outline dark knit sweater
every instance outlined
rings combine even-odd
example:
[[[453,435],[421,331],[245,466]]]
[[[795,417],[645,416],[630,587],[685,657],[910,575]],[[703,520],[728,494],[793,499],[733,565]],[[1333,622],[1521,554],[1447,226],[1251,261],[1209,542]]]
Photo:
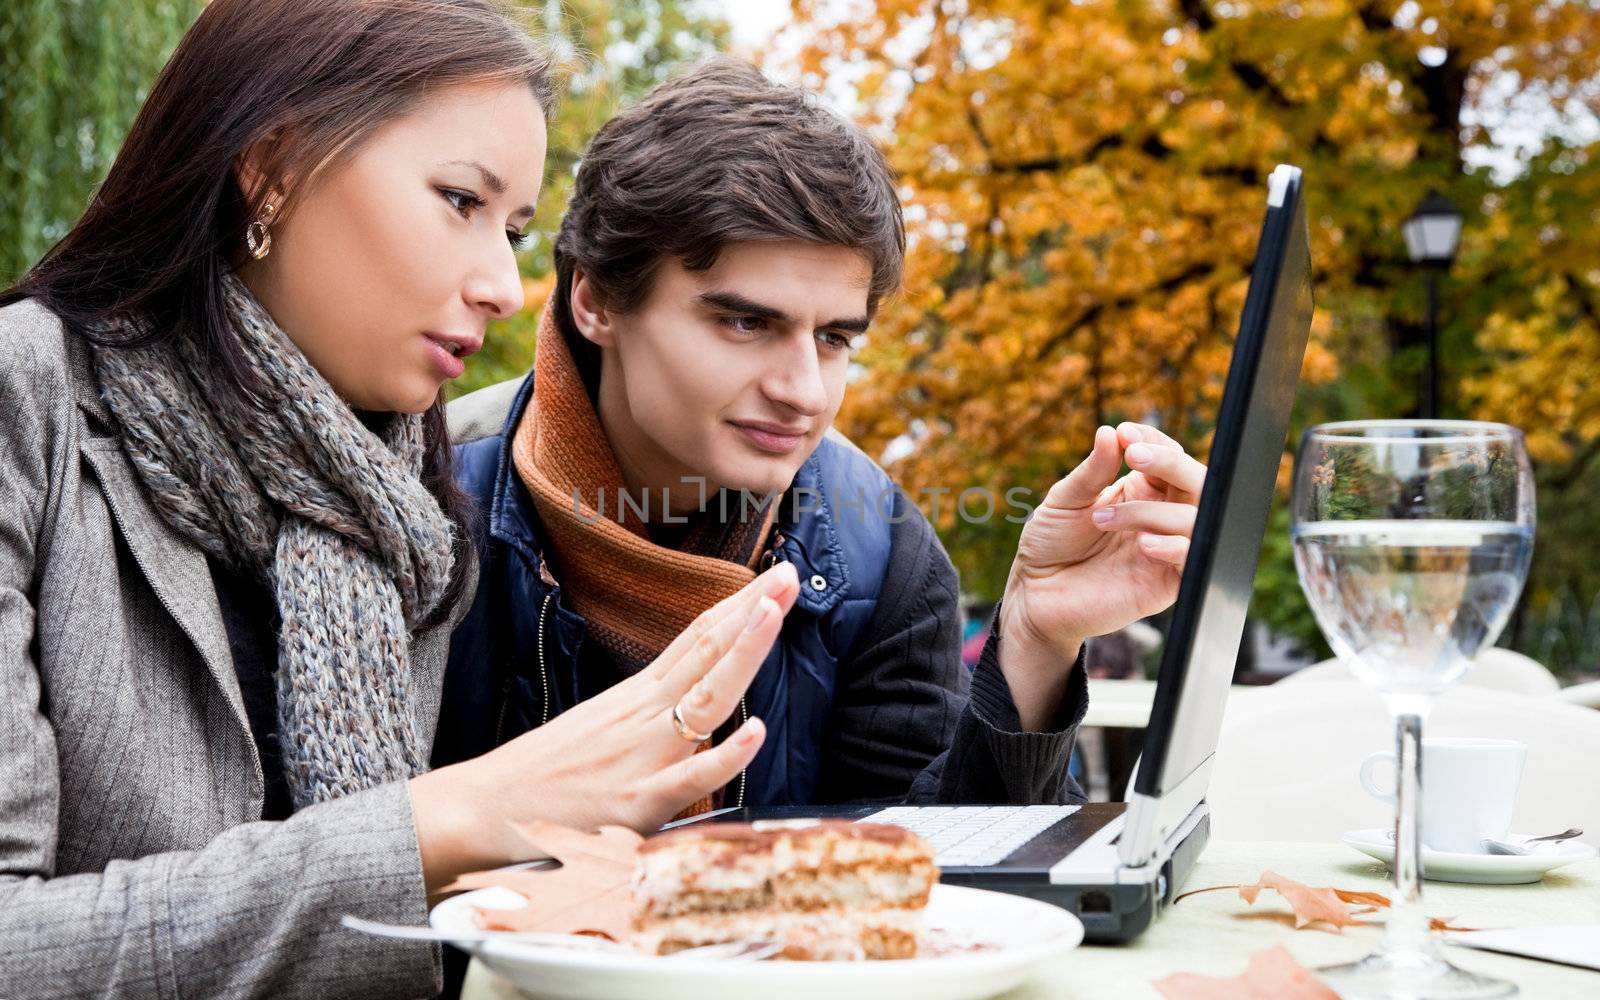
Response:
[[[279,615],[271,590],[251,573],[228,568],[210,557],[208,559],[250,728],[262,767],[264,782],[263,820],[287,819],[294,812],[279,746],[276,685]]]

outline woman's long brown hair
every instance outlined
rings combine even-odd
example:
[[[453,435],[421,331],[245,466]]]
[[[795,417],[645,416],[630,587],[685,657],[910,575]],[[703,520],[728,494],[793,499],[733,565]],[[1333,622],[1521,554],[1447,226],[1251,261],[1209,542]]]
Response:
[[[60,316],[69,331],[107,344],[171,341],[221,369],[245,398],[257,396],[224,300],[222,278],[240,261],[246,225],[259,214],[268,189],[283,192],[278,215],[293,211],[296,191],[319,170],[339,160],[382,124],[405,113],[430,92],[454,84],[485,80],[524,82],[548,113],[553,101],[550,61],[507,7],[493,0],[212,0],[185,35],[145,101],[105,180],[74,227],[14,286],[0,293],[0,305],[32,297]],[[455,578],[431,625],[449,612],[465,586],[471,505],[454,481],[441,398],[424,414],[427,442],[423,481],[459,529]],[[254,200],[239,187],[236,168],[247,150],[265,180]],[[117,339],[106,330],[122,319],[135,319],[140,336]]]

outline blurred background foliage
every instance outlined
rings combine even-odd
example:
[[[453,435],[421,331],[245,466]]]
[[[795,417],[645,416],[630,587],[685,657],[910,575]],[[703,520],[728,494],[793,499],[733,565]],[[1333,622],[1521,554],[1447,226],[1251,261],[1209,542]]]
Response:
[[[1043,483],[1085,454],[1096,424],[1132,419],[1156,423],[1201,455],[1207,447],[1260,223],[1264,178],[1279,161],[1305,168],[1318,306],[1294,424],[1417,413],[1426,342],[1425,281],[1405,252],[1400,225],[1431,188],[1445,193],[1467,217],[1459,254],[1441,289],[1442,416],[1505,420],[1525,428],[1539,474],[1541,530],[1525,605],[1505,639],[1562,671],[1597,665],[1575,623],[1600,587],[1593,530],[1600,525],[1600,241],[1600,129],[1600,13],[1590,0],[1110,0],[1076,3],[1014,0],[794,0],[798,23],[787,32],[802,83],[840,96],[880,138],[902,180],[913,240],[905,292],[875,321],[839,425],[913,487],[978,482],[1000,490]],[[1258,579],[1252,616],[1308,655],[1326,655],[1292,571],[1283,478]],[[969,526],[948,511],[938,524],[970,590],[991,597],[1001,590],[1016,526]]]
[[[103,177],[157,73],[202,5],[200,0],[6,0],[0,4],[0,283],[15,280],[65,233],[82,212],[91,189]]]
[[[1415,413],[1425,350],[1424,282],[1400,240],[1400,224],[1428,189],[1444,191],[1467,216],[1459,256],[1442,286],[1443,415],[1506,420],[1526,429],[1539,477],[1540,529],[1530,587],[1504,641],[1567,673],[1600,666],[1600,241],[1600,129],[1600,0],[792,0],[792,18],[763,58],[774,77],[798,81],[873,130],[900,175],[912,242],[904,294],[887,303],[862,347],[840,425],[911,488],[1042,488],[1084,455],[1097,423],[1148,419],[1203,455],[1246,286],[1266,175],[1278,161],[1306,168],[1319,308],[1294,423]],[[197,0],[7,0],[0,4],[0,281],[15,278],[70,226],[105,170],[154,75],[202,4]],[[566,90],[554,123],[534,242],[521,258],[529,306],[495,328],[454,394],[523,374],[532,362],[535,323],[549,290],[551,243],[586,141],[615,109],[683,65],[730,46],[722,6],[708,0],[547,0],[522,4],[560,60]],[[1327,651],[1299,594],[1280,497],[1263,552],[1252,618],[1308,656]],[[938,525],[971,597],[993,600],[1002,587],[1018,529],[1001,518],[971,525],[946,500]]]

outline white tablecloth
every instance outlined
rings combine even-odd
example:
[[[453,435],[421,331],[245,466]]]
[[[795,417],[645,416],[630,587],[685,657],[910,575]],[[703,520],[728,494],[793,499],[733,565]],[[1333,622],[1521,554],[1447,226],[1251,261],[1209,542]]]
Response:
[[[1249,954],[1281,943],[1308,969],[1356,959],[1378,947],[1383,932],[1378,927],[1350,928],[1340,934],[1316,929],[1298,930],[1269,914],[1288,911],[1276,894],[1268,891],[1250,908],[1233,891],[1192,896],[1166,911],[1146,933],[1130,945],[1084,946],[1043,968],[1029,985],[1007,994],[1005,1000],[1160,1000],[1150,982],[1180,970],[1231,976],[1243,973]],[[1552,872],[1539,884],[1520,886],[1475,886],[1425,882],[1424,905],[1431,915],[1453,917],[1458,926],[1491,927],[1600,923],[1600,861],[1589,861]],[[1310,885],[1387,892],[1387,869],[1341,845],[1224,841],[1211,844],[1184,889],[1254,882],[1264,870],[1272,870]],[[1446,952],[1459,965],[1519,983],[1524,1000],[1600,997],[1600,972],[1452,946]],[[475,961],[469,971],[462,1000],[516,1000],[523,995]]]

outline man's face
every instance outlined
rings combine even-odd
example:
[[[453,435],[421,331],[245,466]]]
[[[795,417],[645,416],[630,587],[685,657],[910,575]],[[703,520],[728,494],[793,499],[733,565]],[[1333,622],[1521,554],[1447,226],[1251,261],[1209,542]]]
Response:
[[[659,265],[648,298],[626,315],[588,307],[594,300],[580,289],[573,299],[580,330],[603,348],[599,403],[601,419],[629,487],[672,490],[672,509],[682,512],[699,504],[698,488],[681,480],[704,479],[707,493],[723,488],[764,493],[784,491],[831,424],[843,399],[852,338],[866,329],[871,268],[867,255],[847,248],[798,242],[759,242],[726,246],[711,269],[691,272],[671,258]]]

